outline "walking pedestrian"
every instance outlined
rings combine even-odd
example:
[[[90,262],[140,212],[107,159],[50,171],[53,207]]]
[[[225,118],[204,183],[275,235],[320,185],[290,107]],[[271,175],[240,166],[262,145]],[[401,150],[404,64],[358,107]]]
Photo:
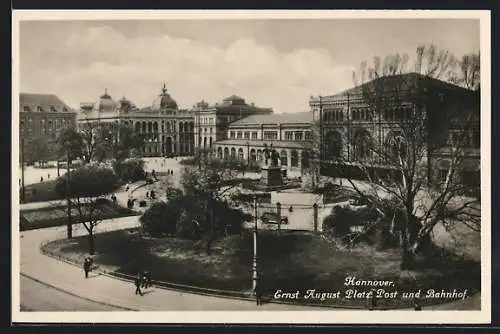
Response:
[[[40,182],[43,182],[44,180],[42,175],[40,178]]]
[[[149,198],[149,192],[146,192],[146,198]]]
[[[50,173],[48,173],[47,178],[48,179],[50,179]]]
[[[84,261],[84,269],[85,277],[87,280],[91,267],[91,263],[89,258],[87,256]]]
[[[263,305],[262,304],[262,299],[261,301],[262,295],[262,288],[260,283],[258,282],[256,283],[255,292],[256,302],[257,306]]]
[[[134,282],[136,287],[135,294],[140,294],[142,296],[143,294],[140,288],[141,288],[141,279],[142,281],[141,273],[139,272],[136,277]]]

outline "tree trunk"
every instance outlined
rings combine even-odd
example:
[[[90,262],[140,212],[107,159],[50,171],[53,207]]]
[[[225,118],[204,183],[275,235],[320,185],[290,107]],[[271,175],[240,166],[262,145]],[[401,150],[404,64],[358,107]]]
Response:
[[[95,253],[95,249],[94,238],[93,229],[91,228],[88,235],[89,247],[89,253],[90,255],[94,255]]]

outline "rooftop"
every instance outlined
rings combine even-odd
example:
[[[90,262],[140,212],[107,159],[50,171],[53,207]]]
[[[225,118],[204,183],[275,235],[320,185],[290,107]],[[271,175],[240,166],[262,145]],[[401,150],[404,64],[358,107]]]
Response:
[[[50,107],[55,107],[57,112],[62,112],[62,108],[66,108],[67,111],[73,111],[65,102],[63,102],[60,98],[53,94],[42,94],[24,93],[20,93],[19,96],[20,110],[23,110],[24,105],[25,106],[29,107],[31,111],[36,112],[40,106],[44,112],[50,112]]]
[[[437,89],[458,91],[472,93],[473,91],[439,79],[413,72],[411,73],[407,73],[381,77],[353,87],[332,95],[328,95],[328,97],[339,97],[351,95],[359,95],[370,91],[375,92],[388,92],[395,89],[409,91],[416,88],[420,85],[422,89]],[[312,100],[318,100],[320,97],[312,97]]]

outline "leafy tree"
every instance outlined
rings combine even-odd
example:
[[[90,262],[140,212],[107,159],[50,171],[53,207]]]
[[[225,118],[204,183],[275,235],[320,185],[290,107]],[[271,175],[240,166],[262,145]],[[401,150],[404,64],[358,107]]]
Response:
[[[130,158],[123,161],[117,160],[113,161],[113,168],[117,176],[122,180],[126,182],[129,181],[135,182],[136,181],[145,179],[144,160],[135,158]]]
[[[31,154],[33,162],[34,161],[38,161],[41,166],[43,167],[43,166],[48,159],[50,155],[49,149],[48,142],[46,137],[42,136],[43,137],[39,137],[32,142],[30,149]]]
[[[73,128],[67,128],[62,130],[57,139],[58,147],[58,154],[59,158],[65,158],[69,160],[69,162],[82,157],[84,144],[83,139],[80,133]]]
[[[116,189],[118,185],[118,178],[111,168],[98,164],[87,164],[71,172],[70,171],[69,190],[72,207],[76,208],[78,213],[78,217],[77,221],[83,225],[88,233],[89,247],[89,253],[93,255],[95,253],[94,240],[94,234],[95,228],[101,221],[103,215],[101,196],[110,193]],[[68,179],[64,176],[57,179],[55,188],[56,192],[62,196],[66,195]]]
[[[176,224],[179,219],[182,208],[179,205],[178,201],[167,202],[160,202],[154,203],[140,218],[141,225],[144,231],[153,236],[161,236],[165,234],[170,235],[174,235],[176,232]]]

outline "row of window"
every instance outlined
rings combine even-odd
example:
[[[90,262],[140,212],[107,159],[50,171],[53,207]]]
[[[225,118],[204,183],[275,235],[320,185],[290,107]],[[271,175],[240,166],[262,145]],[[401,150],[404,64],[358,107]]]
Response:
[[[200,122],[198,123],[203,124],[215,124],[214,120],[216,120],[212,117],[200,117]]]
[[[65,119],[54,119],[56,120],[42,118],[39,123],[40,133],[44,134],[47,132],[52,132],[53,130],[57,130],[68,127],[72,125],[72,121]],[[29,117],[27,120],[27,131],[32,133],[33,129],[33,118]],[[25,121],[20,119],[20,131],[23,132],[25,131]]]
[[[30,112],[32,111],[30,107],[28,106],[24,106],[23,109],[24,112]],[[51,106],[48,111],[53,112],[58,112],[58,111],[55,106]],[[47,110],[44,110],[41,106],[37,106],[36,109],[37,112],[44,112]],[[66,107],[62,107],[61,110],[63,112],[68,112],[68,110]]]
[[[285,131],[285,140],[294,141],[312,140],[312,132],[310,131]],[[305,136],[304,134],[305,132]]]
[[[257,140],[258,138],[258,132],[256,131],[251,132],[249,131],[241,132],[243,131],[230,131],[230,139],[248,139]]]
[[[413,109],[410,107],[405,107],[389,110],[383,110],[383,116],[384,120],[390,121],[405,120],[411,120],[414,116]],[[373,110],[366,108],[352,108],[351,111],[351,120],[356,121],[373,121]],[[342,109],[337,109],[333,110],[325,110],[323,113],[323,121],[328,123],[331,122],[342,122],[344,119],[344,113]]]
[[[241,147],[237,150],[234,148],[229,149],[227,147],[223,149],[220,146],[217,151],[217,155],[219,159],[233,159],[244,160],[244,151]],[[257,161],[261,162],[265,159],[263,150],[257,149],[259,150],[251,149],[249,153],[250,153],[249,160],[254,162]],[[292,150],[290,157],[290,167],[299,167],[299,152],[296,150]],[[282,150],[279,154],[280,160],[282,166],[288,166],[288,155],[286,150]],[[309,154],[305,150],[302,154],[302,159],[301,161],[302,167],[307,168],[309,165]]]

